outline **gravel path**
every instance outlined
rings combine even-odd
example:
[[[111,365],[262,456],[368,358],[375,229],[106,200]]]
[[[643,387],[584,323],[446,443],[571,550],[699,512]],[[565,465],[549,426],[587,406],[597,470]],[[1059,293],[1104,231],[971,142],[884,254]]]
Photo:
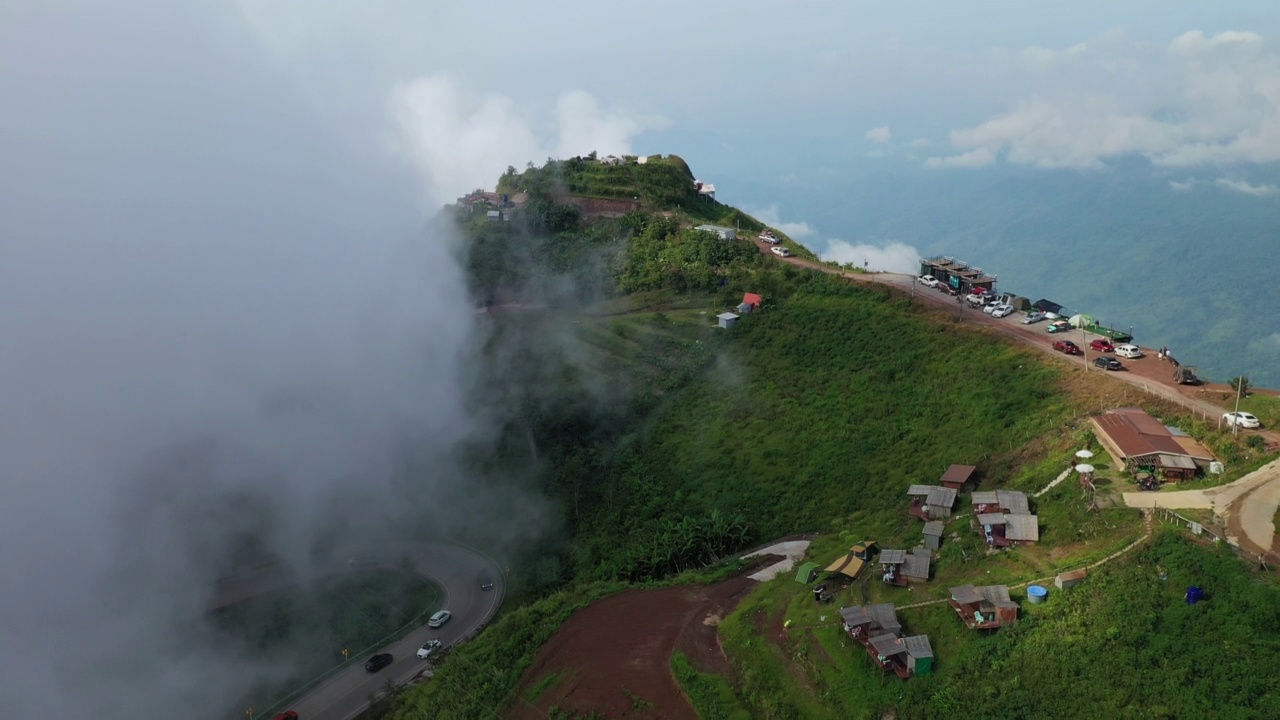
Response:
[[[783,560],[766,567],[748,576],[750,578],[759,582],[765,582],[772,579],[780,574],[788,572],[794,567],[796,562],[803,558],[810,544],[809,540],[793,540],[774,544],[743,556],[743,559],[765,555],[773,555],[784,556]]]

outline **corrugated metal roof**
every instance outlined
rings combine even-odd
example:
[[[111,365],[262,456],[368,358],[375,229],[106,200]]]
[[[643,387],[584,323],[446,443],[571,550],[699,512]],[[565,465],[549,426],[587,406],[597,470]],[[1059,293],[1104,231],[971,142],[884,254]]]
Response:
[[[985,504],[997,504],[998,500],[998,496],[996,491],[976,491],[971,494],[971,501],[974,505]]]
[[[886,634],[874,637],[870,641],[872,647],[879,655],[887,657],[906,652],[906,647],[899,637],[889,634]]]
[[[923,534],[927,536],[943,536],[945,529],[945,523],[938,521],[933,521],[925,523]]]
[[[871,628],[878,628],[890,633],[900,632],[901,626],[897,618],[895,607],[891,602],[871,605],[843,607],[839,610],[844,621],[852,627],[869,623]]]
[[[993,585],[991,586],[983,586],[975,588],[976,592],[988,601],[994,604],[1007,603],[1011,602],[1008,585]]]
[[[907,551],[898,549],[886,549],[881,551],[879,562],[883,564],[900,564],[906,561],[907,555]]]
[[[1034,515],[1018,514],[1007,514],[1005,535],[1007,539],[1014,541],[1038,541],[1039,537],[1038,522],[1038,517]]]
[[[976,469],[975,466],[952,464],[942,476],[940,480],[941,483],[963,483],[968,481]]]
[[[1192,458],[1184,455],[1174,455],[1166,453],[1157,453],[1157,462],[1162,467],[1195,470],[1196,464]]]
[[[962,604],[969,604],[979,602],[982,600],[981,594],[977,592],[976,587],[970,584],[951,588],[950,590],[952,598],[958,603]]]
[[[929,555],[913,553],[908,555],[902,569],[902,574],[905,576],[927,580],[929,575],[931,564],[931,559]]]
[[[934,486],[930,488],[926,502],[931,506],[950,509],[954,506],[957,495],[957,491],[955,489],[938,486]]]
[[[998,505],[1007,512],[1014,513],[1029,514],[1029,502],[1026,494],[1020,491],[1004,490],[997,491]]]
[[[929,493],[932,486],[923,484],[911,484],[907,492],[908,496],[927,496]]]
[[[1161,452],[1179,455],[1189,455],[1196,456],[1197,452],[1204,451],[1203,457],[1212,459],[1212,455],[1198,443],[1188,438],[1194,444],[1195,452],[1190,452],[1179,443],[1180,438],[1175,438],[1164,425],[1154,418],[1138,409],[1124,408],[1091,419],[1100,432],[1104,433],[1126,458],[1141,457]]]
[[[1176,436],[1172,438],[1183,450],[1188,455],[1193,458],[1208,461],[1215,459],[1212,452],[1199,442],[1190,436]]]
[[[906,647],[908,652],[911,656],[916,658],[933,657],[932,649],[927,635],[917,635],[903,638],[903,643]]]
[[[1002,525],[1006,524],[1006,515],[1002,513],[983,513],[977,515],[977,520],[980,525]]]

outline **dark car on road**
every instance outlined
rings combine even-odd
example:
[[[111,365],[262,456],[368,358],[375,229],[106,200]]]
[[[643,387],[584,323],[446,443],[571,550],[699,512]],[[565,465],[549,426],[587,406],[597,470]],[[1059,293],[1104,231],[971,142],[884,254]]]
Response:
[[[1054,350],[1071,355],[1081,354],[1081,350],[1072,341],[1066,340],[1061,340],[1059,341],[1055,341],[1052,346]]]
[[[389,665],[393,662],[393,656],[389,653],[381,653],[373,656],[366,661],[365,666],[366,671],[373,673],[377,672]]]
[[[494,582],[491,574],[487,571],[481,571],[478,577],[479,585],[482,591],[486,591],[491,590],[494,586]]]
[[[1116,359],[1108,357],[1099,357],[1094,359],[1093,364],[1097,367],[1107,370],[1116,371],[1123,369],[1123,365]]]

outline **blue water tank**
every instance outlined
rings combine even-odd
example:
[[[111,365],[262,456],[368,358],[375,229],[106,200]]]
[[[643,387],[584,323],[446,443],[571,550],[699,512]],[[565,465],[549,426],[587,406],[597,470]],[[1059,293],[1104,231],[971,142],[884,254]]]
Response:
[[[1037,604],[1042,603],[1047,599],[1048,591],[1045,587],[1037,585],[1032,585],[1027,588],[1027,596],[1030,603]]]
[[[1203,589],[1197,586],[1191,586],[1187,588],[1185,597],[1187,605],[1193,605],[1204,599]]]

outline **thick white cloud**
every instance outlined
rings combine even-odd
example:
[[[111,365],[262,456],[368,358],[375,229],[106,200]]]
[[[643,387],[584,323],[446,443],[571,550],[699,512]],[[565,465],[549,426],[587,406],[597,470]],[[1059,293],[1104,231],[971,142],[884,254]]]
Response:
[[[1226,178],[1220,178],[1215,181],[1216,186],[1235,192],[1249,195],[1257,197],[1265,197],[1275,195],[1280,191],[1280,189],[1273,185],[1254,185],[1246,181],[1237,180],[1233,180]]]
[[[1242,32],[1225,32],[1210,36],[1198,31],[1185,33],[1154,54],[1150,46],[1118,39],[1114,34],[1061,52],[1031,47],[1019,56],[1045,76],[1040,92],[1019,102],[1013,110],[971,128],[951,132],[950,145],[966,154],[985,150],[987,155],[971,155],[965,160],[946,158],[930,159],[931,166],[979,166],[978,160],[1003,152],[1008,162],[1043,167],[1097,168],[1118,157],[1143,156],[1160,165],[1185,167],[1212,164],[1238,164],[1280,161],[1280,54],[1260,35]]]
[[[445,200],[479,187],[490,187],[507,166],[523,167],[525,163],[549,157],[564,157],[596,151],[602,154],[629,154],[633,137],[643,131],[663,127],[662,118],[635,116],[603,109],[592,95],[578,91],[564,93],[559,100],[556,113],[557,138],[540,137],[533,129],[535,120],[522,113],[511,98],[495,93],[475,93],[467,90],[452,76],[439,73],[396,86],[391,94],[390,113],[397,132],[395,147],[421,171],[427,180],[429,196]]]
[[[771,205],[763,208],[751,208],[744,210],[750,215],[763,222],[768,226],[775,229],[796,240],[800,240],[813,235],[813,228],[806,222],[784,221],[780,219],[778,205]]]
[[[832,239],[821,256],[823,260],[834,261],[843,264],[852,264],[859,267],[865,266],[868,270],[907,273],[917,272],[921,255],[917,249],[912,246],[899,242],[893,242],[883,247],[864,243],[854,244],[840,239]]]
[[[869,141],[882,144],[890,142],[892,138],[891,132],[889,126],[881,126],[870,129],[865,133],[864,138]]]

